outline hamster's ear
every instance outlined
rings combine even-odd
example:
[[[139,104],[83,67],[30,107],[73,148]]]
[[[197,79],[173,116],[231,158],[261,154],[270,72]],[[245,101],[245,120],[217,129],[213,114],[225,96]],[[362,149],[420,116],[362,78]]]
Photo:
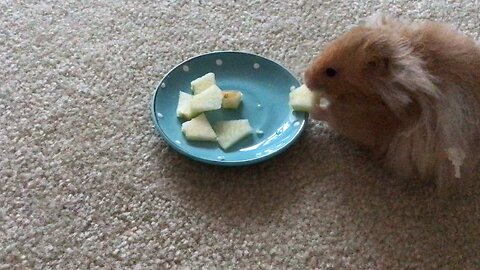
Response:
[[[386,56],[376,56],[368,58],[365,65],[365,71],[370,74],[384,76],[388,75],[390,72],[390,68],[391,62],[390,57]]]
[[[367,77],[369,75],[380,76],[386,76],[390,74],[397,54],[396,50],[397,42],[387,35],[380,33],[375,33],[375,35],[366,42],[364,49],[365,53],[364,56],[363,67]]]

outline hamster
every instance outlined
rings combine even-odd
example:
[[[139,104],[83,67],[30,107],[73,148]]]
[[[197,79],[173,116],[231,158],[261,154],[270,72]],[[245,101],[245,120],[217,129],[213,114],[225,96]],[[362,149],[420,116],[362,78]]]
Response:
[[[383,165],[401,179],[433,182],[441,190],[446,192],[471,179],[480,158],[480,48],[476,42],[448,25],[434,22],[415,23],[381,14],[373,16],[329,44],[305,71],[305,83],[311,90],[320,92],[330,103],[328,108],[317,107],[311,114],[312,118],[327,122],[333,130],[369,148],[381,161]]]

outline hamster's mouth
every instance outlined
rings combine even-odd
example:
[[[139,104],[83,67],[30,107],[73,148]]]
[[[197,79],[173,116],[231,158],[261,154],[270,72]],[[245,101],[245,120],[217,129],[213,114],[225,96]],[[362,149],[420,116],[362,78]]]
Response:
[[[327,109],[329,107],[330,103],[330,98],[327,96],[325,91],[323,90],[317,91],[313,90],[309,90],[314,94],[315,104],[315,106],[319,107],[323,109]]]
[[[315,96],[315,105],[323,109],[327,109],[329,107],[330,103],[331,97],[328,96],[326,87],[321,84],[312,74],[311,70],[307,70],[305,77],[305,84]]]

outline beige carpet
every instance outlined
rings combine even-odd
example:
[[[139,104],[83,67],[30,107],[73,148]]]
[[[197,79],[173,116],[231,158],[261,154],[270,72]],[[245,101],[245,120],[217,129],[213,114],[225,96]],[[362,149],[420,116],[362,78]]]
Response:
[[[194,55],[215,50],[242,50],[255,52],[281,62],[300,77],[307,64],[323,45],[369,14],[380,9],[418,19],[432,19],[451,22],[477,39],[480,33],[479,6],[473,1],[357,1],[236,1],[0,1],[0,269],[84,269],[89,268],[146,269],[181,268],[293,269],[480,269],[480,188],[477,183],[469,195],[442,203],[436,201],[430,188],[413,188],[391,178],[379,169],[360,148],[330,132],[326,126],[311,122],[301,139],[288,152],[266,163],[244,168],[220,168],[191,161],[172,150],[154,132],[149,112],[151,93],[162,77],[172,66]]]

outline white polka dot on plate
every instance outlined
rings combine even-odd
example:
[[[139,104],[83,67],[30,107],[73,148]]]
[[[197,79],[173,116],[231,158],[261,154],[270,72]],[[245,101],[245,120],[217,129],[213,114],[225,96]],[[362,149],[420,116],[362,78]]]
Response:
[[[292,85],[290,88],[290,91],[292,91],[296,89],[296,87]]]
[[[217,59],[216,61],[216,65],[219,66],[220,66],[224,63],[223,62],[221,59]]]
[[[253,66],[254,69],[259,69],[260,68],[260,64],[256,63],[254,63]]]
[[[161,83],[160,87],[163,88],[167,87],[166,86],[166,84],[165,83]]]
[[[187,65],[185,65],[182,67],[185,72],[188,72],[189,70],[189,66]]]

